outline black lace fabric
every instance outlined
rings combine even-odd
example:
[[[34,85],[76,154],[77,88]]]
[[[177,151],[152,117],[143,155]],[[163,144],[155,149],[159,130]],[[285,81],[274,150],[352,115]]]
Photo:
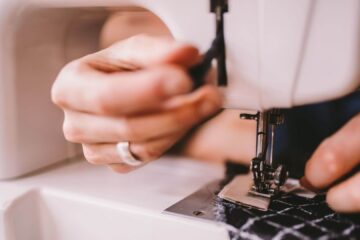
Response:
[[[319,239],[323,240],[334,239],[360,239],[360,214],[349,215],[341,214],[335,212],[329,208],[325,200],[325,195],[319,195],[313,198],[308,198],[302,197],[292,194],[284,194],[272,200],[269,210],[265,212],[241,206],[228,202],[217,197],[215,199],[215,214],[218,222],[227,223],[229,235],[231,240],[249,239],[249,240],[272,239],[282,240],[283,239]],[[225,179],[222,184],[223,185],[230,181],[235,174],[246,173],[247,167],[233,165],[228,162],[227,167],[226,181]]]
[[[216,215],[219,221],[226,223],[229,227],[228,229],[231,240],[246,239],[256,240],[261,239],[321,239],[325,240],[330,239],[360,239],[360,215],[344,215],[336,213],[327,206],[324,194],[311,199],[309,199],[291,194],[285,195],[273,200],[268,211],[265,212],[240,206],[220,199],[216,199]]]

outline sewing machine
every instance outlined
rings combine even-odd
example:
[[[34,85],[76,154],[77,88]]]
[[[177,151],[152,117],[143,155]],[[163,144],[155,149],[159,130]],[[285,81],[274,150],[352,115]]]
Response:
[[[50,87],[57,74],[66,63],[76,58],[98,50],[98,37],[109,12],[108,7],[147,9],[162,19],[176,39],[191,42],[205,52],[215,37],[216,29],[216,16],[223,15],[225,33],[227,82],[219,86],[225,97],[225,107],[260,111],[257,115],[242,115],[243,118],[258,120],[258,146],[255,158],[261,156],[261,161],[272,167],[272,159],[265,154],[268,139],[260,135],[265,127],[271,136],[277,123],[281,123],[281,117],[274,108],[284,108],[341,97],[358,87],[360,72],[360,1],[356,0],[257,0],[229,0],[228,7],[217,12],[216,4],[223,1],[213,1],[213,10],[209,0],[187,1],[151,0],[2,0],[0,4],[0,180],[0,225],[0,239],[108,239],[121,238],[130,239],[171,237],[175,239],[191,238],[227,239],[225,227],[211,222],[194,220],[162,213],[164,210],[190,194],[206,183],[222,177],[222,168],[180,159],[169,161],[161,160],[129,175],[119,176],[107,170],[74,161],[80,153],[79,147],[65,142],[61,129],[63,114],[50,102]],[[143,226],[142,232],[137,230],[138,225]]]

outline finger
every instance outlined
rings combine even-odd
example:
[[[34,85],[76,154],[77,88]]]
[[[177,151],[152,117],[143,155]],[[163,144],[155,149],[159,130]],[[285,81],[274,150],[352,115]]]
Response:
[[[157,67],[150,69],[133,72],[107,73],[102,73],[80,63],[82,62],[73,62],[67,66],[62,70],[52,88],[52,98],[53,102],[62,108],[104,115],[116,115],[136,113],[158,108],[164,101],[172,97],[189,92],[192,88],[192,81],[183,68],[173,65],[166,65]]]
[[[154,140],[146,142],[135,142],[130,144],[130,151],[136,158],[145,162],[147,162],[159,159],[162,155],[174,145],[185,133],[186,132],[180,132],[169,136]]]
[[[336,211],[341,212],[347,213],[354,212],[360,212],[360,173],[357,173],[356,175],[330,189],[327,194],[327,201],[330,207]]]
[[[137,168],[135,166],[131,166],[124,163],[119,155],[116,150],[116,144],[83,144],[82,146],[85,159],[90,163],[94,165],[109,165],[110,168],[114,168],[117,169],[117,172],[122,173],[126,173],[131,171],[135,168]]]
[[[84,143],[104,143],[124,141],[144,141],[169,135],[181,131],[185,131],[217,111],[221,105],[221,100],[218,91],[213,87],[208,86],[201,89],[194,93],[182,98],[177,101],[176,106],[171,109],[166,109],[161,112],[139,116],[121,117],[107,117],[78,112],[69,111],[65,110],[65,119],[63,127],[64,134],[66,139],[71,142]]]
[[[119,42],[106,49],[95,54],[89,55],[85,59],[91,63],[91,60],[100,58],[106,61],[109,61],[116,64],[117,62],[121,65],[127,63],[142,68],[166,63],[180,65],[184,67],[189,67],[199,62],[201,57],[197,48],[189,44],[176,41],[171,38],[148,36],[149,35],[140,34]]]
[[[360,162],[360,115],[357,115],[340,130],[321,144],[310,159],[305,168],[305,175],[310,184],[316,188],[320,189],[325,188],[344,175],[349,172]]]
[[[110,143],[112,144],[83,144],[83,152],[85,157],[89,163],[96,165],[107,165],[114,170],[120,172],[127,172],[137,167],[127,165],[123,163],[123,160],[116,150],[116,144]],[[176,134],[159,139],[153,140],[148,142],[138,143],[130,143],[130,152],[138,159],[144,161],[144,163],[158,159],[182,137],[184,133],[176,133]]]

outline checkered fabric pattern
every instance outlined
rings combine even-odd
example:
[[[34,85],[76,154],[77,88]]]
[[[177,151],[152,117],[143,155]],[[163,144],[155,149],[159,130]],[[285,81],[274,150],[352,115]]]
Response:
[[[320,195],[312,199],[308,199],[291,194],[286,194],[272,201],[269,211],[265,212],[240,206],[217,198],[215,201],[215,210],[218,221],[227,223],[229,233],[231,240],[247,239],[251,240],[270,239],[278,240],[287,239],[317,239],[321,240],[336,239],[360,239],[360,215],[344,215],[333,212],[326,204],[324,195]]]

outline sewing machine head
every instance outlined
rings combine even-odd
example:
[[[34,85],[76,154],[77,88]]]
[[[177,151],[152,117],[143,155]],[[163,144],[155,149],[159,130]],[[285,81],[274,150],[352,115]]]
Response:
[[[99,37],[103,25],[109,13],[108,7],[118,7],[126,9],[130,7],[151,11],[160,18],[170,30],[175,39],[192,43],[205,52],[215,37],[216,27],[215,15],[210,6],[224,1],[199,0],[197,1],[141,0],[8,0],[0,2],[0,137],[0,178],[16,177],[76,154],[78,150],[65,142],[61,131],[62,115],[50,102],[50,87],[61,67],[71,60],[97,50]],[[265,110],[276,108],[285,108],[339,97],[353,90],[358,86],[360,33],[360,2],[356,0],[332,0],[310,1],[305,0],[263,1],[229,0],[225,18],[224,31],[226,51],[227,83],[220,87],[226,99],[224,107],[242,109]]]

